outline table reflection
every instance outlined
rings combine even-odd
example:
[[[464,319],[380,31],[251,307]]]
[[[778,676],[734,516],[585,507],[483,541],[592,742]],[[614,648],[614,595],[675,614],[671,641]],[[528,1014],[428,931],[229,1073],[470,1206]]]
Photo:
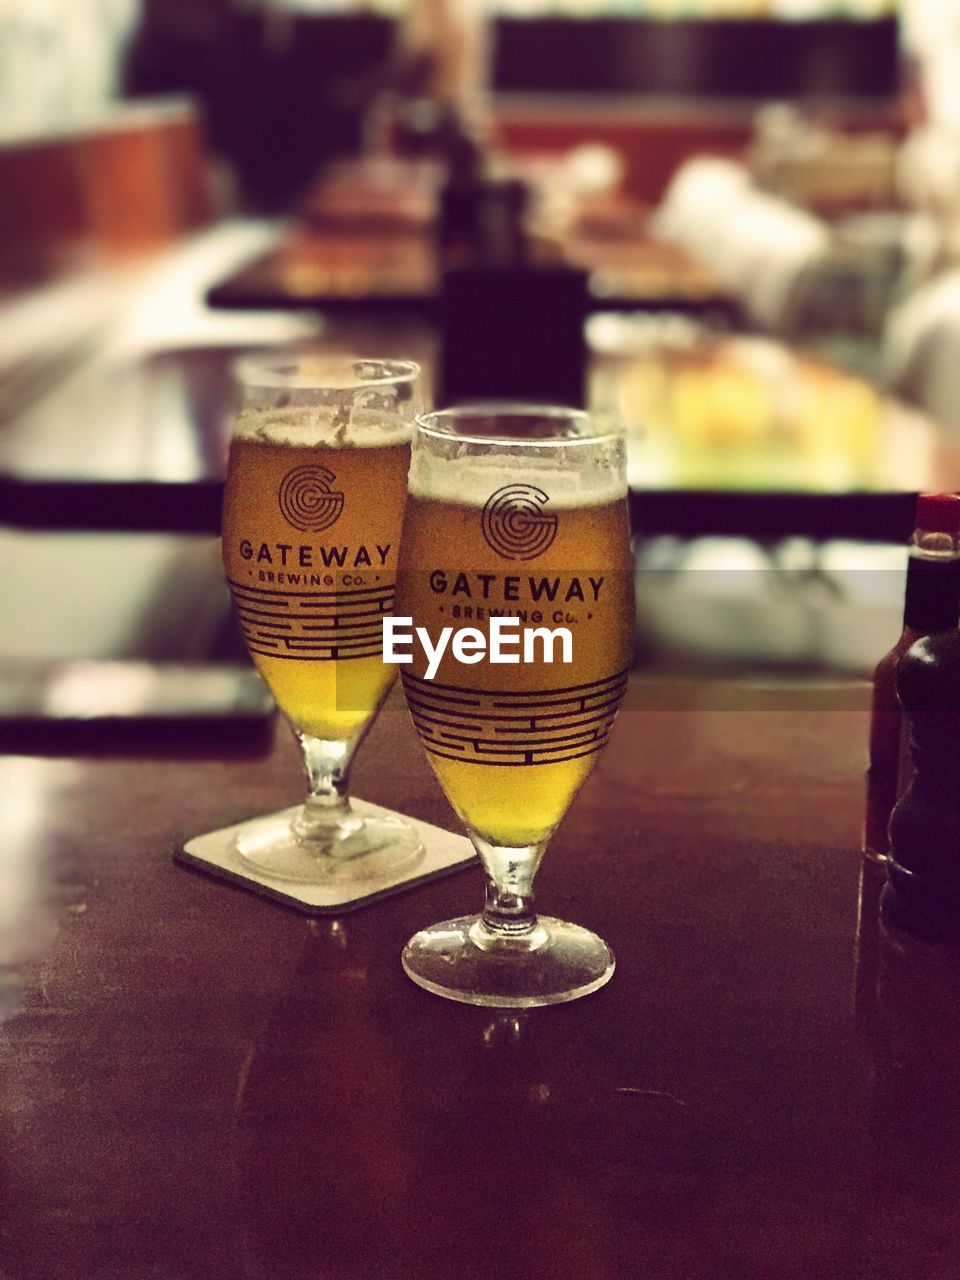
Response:
[[[873,1054],[872,1100],[870,1133],[873,1145],[873,1178],[894,1197],[912,1187],[922,1206],[929,1209],[960,1192],[960,948],[956,944],[930,942],[904,934],[889,918],[890,891],[883,868],[866,860],[862,868],[856,946],[855,1008],[859,1025],[868,1034]]]

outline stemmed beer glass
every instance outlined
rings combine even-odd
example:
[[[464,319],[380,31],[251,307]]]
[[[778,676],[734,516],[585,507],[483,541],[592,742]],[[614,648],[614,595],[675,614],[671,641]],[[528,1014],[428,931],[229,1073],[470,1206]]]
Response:
[[[378,878],[400,869],[422,855],[422,845],[414,828],[396,817],[361,815],[352,809],[348,794],[349,765],[358,744],[390,688],[396,669],[382,662],[382,617],[393,612],[398,547],[415,415],[421,410],[417,365],[408,362],[292,355],[241,359],[236,370],[242,396],[230,450],[223,519],[223,558],[236,612],[249,652],[301,744],[310,791],[292,820],[274,817],[247,824],[236,841],[239,856],[257,870],[279,880],[308,883]]]
[[[429,761],[479,853],[486,875],[486,900],[483,912],[432,926],[414,935],[403,953],[404,969],[414,981],[436,994],[479,1005],[526,1007],[568,1001],[596,990],[611,977],[615,960],[605,942],[585,928],[534,914],[532,883],[546,845],[605,744],[625,689],[633,636],[633,595],[623,437],[600,432],[585,413],[548,407],[484,406],[429,414],[420,420],[413,448],[401,547],[396,612],[426,630],[434,648],[444,627],[472,626],[486,634],[492,617],[518,617],[518,640],[509,663],[493,663],[489,651],[460,662],[449,642],[431,679],[424,650],[413,644],[413,661],[400,669],[408,705]],[[536,635],[537,628],[568,630],[571,662],[562,662],[562,644]]]

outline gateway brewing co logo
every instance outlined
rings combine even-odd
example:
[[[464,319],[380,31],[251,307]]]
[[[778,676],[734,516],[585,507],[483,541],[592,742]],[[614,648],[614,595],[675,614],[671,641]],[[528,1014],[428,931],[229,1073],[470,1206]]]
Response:
[[[336,478],[333,472],[324,467],[304,465],[294,468],[286,474],[279,489],[278,498],[280,510],[286,520],[292,527],[305,532],[318,533],[330,527],[339,519],[344,507],[344,494],[330,488]]]
[[[541,489],[531,484],[514,483],[502,487],[490,495],[483,509],[481,523],[484,538],[495,553],[507,560],[532,560],[543,554],[552,544],[557,534],[558,520],[557,515],[544,513],[542,509],[549,500],[549,496]]]

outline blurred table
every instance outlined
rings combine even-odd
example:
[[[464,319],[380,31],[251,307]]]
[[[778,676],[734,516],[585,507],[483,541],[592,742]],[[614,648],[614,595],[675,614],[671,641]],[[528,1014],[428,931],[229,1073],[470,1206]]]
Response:
[[[812,1280],[950,1280],[959,1273],[960,953],[891,936],[876,920],[876,878],[865,881],[858,932],[858,836],[867,727],[867,687],[831,684],[667,684],[634,680],[611,745],[556,836],[537,883],[541,907],[598,928],[618,953],[612,984],[586,1001],[516,1017],[446,1003],[417,989],[402,975],[398,953],[412,930],[479,904],[480,873],[470,869],[335,921],[313,921],[171,863],[174,841],[297,799],[300,785],[286,734],[263,762],[0,760],[0,781],[10,801],[3,869],[43,867],[40,904],[20,938],[21,964],[7,966],[8,1019],[1,1032],[0,1151],[4,1188],[0,1267],[9,1276],[309,1280],[390,1280],[657,1276],[659,1280]],[[398,701],[391,700],[359,756],[357,793],[443,824],[451,819]]]
[[[82,287],[1,319],[0,342],[14,369],[0,371],[0,526],[17,529],[217,533],[232,411],[230,363],[240,349],[305,339],[361,355],[401,354],[422,364],[428,389],[436,362],[436,335],[421,319],[379,306],[325,321],[302,311],[217,313],[203,308],[199,296],[206,283],[276,238],[273,225],[225,223],[171,257],[159,259],[143,281],[91,276]],[[631,448],[631,498],[635,529],[642,534],[730,533],[767,539],[795,535],[904,542],[911,530],[915,491],[960,489],[960,445],[928,417],[886,401],[874,435],[858,426],[834,432],[838,411],[822,419],[808,412],[813,428],[760,440],[765,448],[750,454],[749,437],[755,433],[756,404],[726,380],[718,392],[707,380],[686,404],[693,412],[681,465],[663,454],[664,433],[647,432],[654,450]],[[590,383],[607,388],[592,404],[615,413],[636,436],[637,422],[653,425],[638,387],[671,380],[660,370],[612,356],[609,342],[593,348]],[[581,228],[586,240],[602,241],[614,254],[631,254],[631,242],[603,236],[598,213]],[[46,357],[17,355],[25,329],[48,338]],[[629,327],[635,319],[607,314],[592,317],[588,331]],[[660,282],[672,274],[670,247],[656,245]],[[328,207],[323,235],[348,236]],[[411,218],[375,235],[411,237]],[[804,352],[780,346],[780,362],[803,364]],[[811,478],[808,462],[824,455],[827,466]],[[794,437],[806,454],[794,468]],[[405,270],[419,270],[415,253],[405,263]],[[832,433],[840,437],[829,449],[822,448]],[[729,442],[730,460],[719,458]],[[718,403],[717,423],[708,419]]]
[[[9,418],[0,432],[0,524],[13,528],[218,533],[231,420],[230,364],[236,350],[213,348],[170,350],[142,360],[86,366]],[[927,417],[896,402],[885,401],[866,464],[840,454],[841,472],[808,489],[798,473],[794,488],[783,478],[789,455],[779,456],[779,481],[764,487],[755,474],[746,486],[727,473],[714,481],[703,467],[695,485],[688,476],[635,455],[630,470],[630,498],[635,531],[644,535],[730,534],[770,540],[791,535],[904,543],[911,533],[916,491],[960,491],[960,446]],[[430,341],[423,331],[402,326],[386,338],[372,324],[329,339],[362,354],[378,354],[389,347],[424,363],[429,381]]]
[[[441,299],[442,282],[433,243],[440,175],[432,162],[384,158],[339,162],[304,200],[282,243],[214,285],[206,295],[212,306],[233,309],[317,309],[334,315],[403,312],[436,318]],[[587,199],[567,190],[562,154],[497,156],[498,172],[527,180],[535,205],[562,204],[563,210],[537,220],[570,265],[588,271],[590,294],[596,308],[715,313],[730,319],[740,314],[733,298],[683,250],[652,238],[646,228],[646,211],[630,201],[615,198]]]
[[[838,442],[825,450],[823,474],[816,475],[808,457],[795,459],[793,482],[782,473],[792,465],[788,451],[776,459],[776,473],[763,482],[760,472],[774,450],[761,449],[748,462],[750,477],[737,481],[733,468],[724,467],[711,477],[709,458],[702,457],[697,484],[677,470],[649,467],[641,456],[628,469],[633,532],[646,536],[668,534],[684,538],[707,536],[745,537],[769,544],[791,536],[820,541],[843,539],[859,542],[905,544],[914,528],[915,496],[918,492],[960,492],[960,443],[926,415],[892,398],[881,397],[868,451]]]
[[[389,311],[417,313],[432,318],[438,310],[441,283],[430,238],[426,233],[400,229],[382,229],[364,234],[346,230],[296,226],[279,248],[269,251],[209,290],[208,299],[214,307],[234,309],[313,309],[338,315]],[[595,309],[718,313],[728,318],[738,313],[733,299],[680,249],[640,234],[625,242],[596,235],[579,235],[567,254],[570,263],[591,272],[590,291]]]
[[[593,396],[597,406],[622,422],[627,435],[628,471],[635,532],[692,538],[704,535],[745,537],[768,543],[796,535],[813,540],[906,541],[912,528],[914,493],[929,490],[955,491],[960,483],[960,445],[948,430],[841,364],[802,344],[755,336],[724,336],[690,325],[671,334],[676,325],[604,315],[591,320],[590,332],[594,347]]]

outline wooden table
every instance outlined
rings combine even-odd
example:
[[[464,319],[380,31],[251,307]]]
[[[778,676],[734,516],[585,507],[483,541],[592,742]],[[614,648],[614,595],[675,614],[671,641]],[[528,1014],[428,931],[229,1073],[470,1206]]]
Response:
[[[442,170],[430,160],[373,158],[343,160],[330,167],[304,198],[281,244],[237,270],[208,292],[212,306],[230,309],[318,309],[329,315],[412,313],[434,320],[441,320],[444,284],[436,247],[436,225]],[[576,214],[567,220],[540,216],[535,229],[567,263],[588,273],[589,310],[712,312],[734,323],[741,317],[735,299],[682,249],[652,237],[647,226],[649,211],[628,198],[575,198],[571,190],[568,201],[576,201]],[[498,173],[522,179],[536,199],[550,199],[571,187],[562,152],[494,155]]]
[[[866,733],[866,687],[849,685],[676,685],[635,681],[610,746],[555,839],[538,881],[542,906],[595,927],[615,946],[619,967],[609,987],[582,1002],[517,1018],[446,1003],[415,988],[400,971],[399,949],[416,927],[479,904],[480,874],[472,869],[338,920],[318,923],[172,864],[172,841],[296,799],[300,789],[285,734],[266,761],[2,760],[7,865],[25,856],[46,868],[18,1005],[2,1029],[0,1275],[49,1280],[238,1280],[426,1280],[656,1277],[660,1280],[953,1280],[960,1272],[960,1079],[960,957],[955,950],[914,944],[877,927],[875,882],[868,879],[858,939],[858,840]],[[356,780],[360,793],[441,823],[450,816],[397,701],[389,703],[360,755]]]
[[[404,231],[362,233],[295,226],[282,246],[259,257],[208,291],[208,301],[215,307],[229,309],[315,309],[331,315],[413,313],[435,320],[440,314],[441,282],[431,239],[423,233]],[[583,237],[570,247],[570,263],[591,272],[590,286],[592,310],[659,311],[718,315],[727,320],[740,316],[734,299],[678,248],[640,235],[626,243]]]

